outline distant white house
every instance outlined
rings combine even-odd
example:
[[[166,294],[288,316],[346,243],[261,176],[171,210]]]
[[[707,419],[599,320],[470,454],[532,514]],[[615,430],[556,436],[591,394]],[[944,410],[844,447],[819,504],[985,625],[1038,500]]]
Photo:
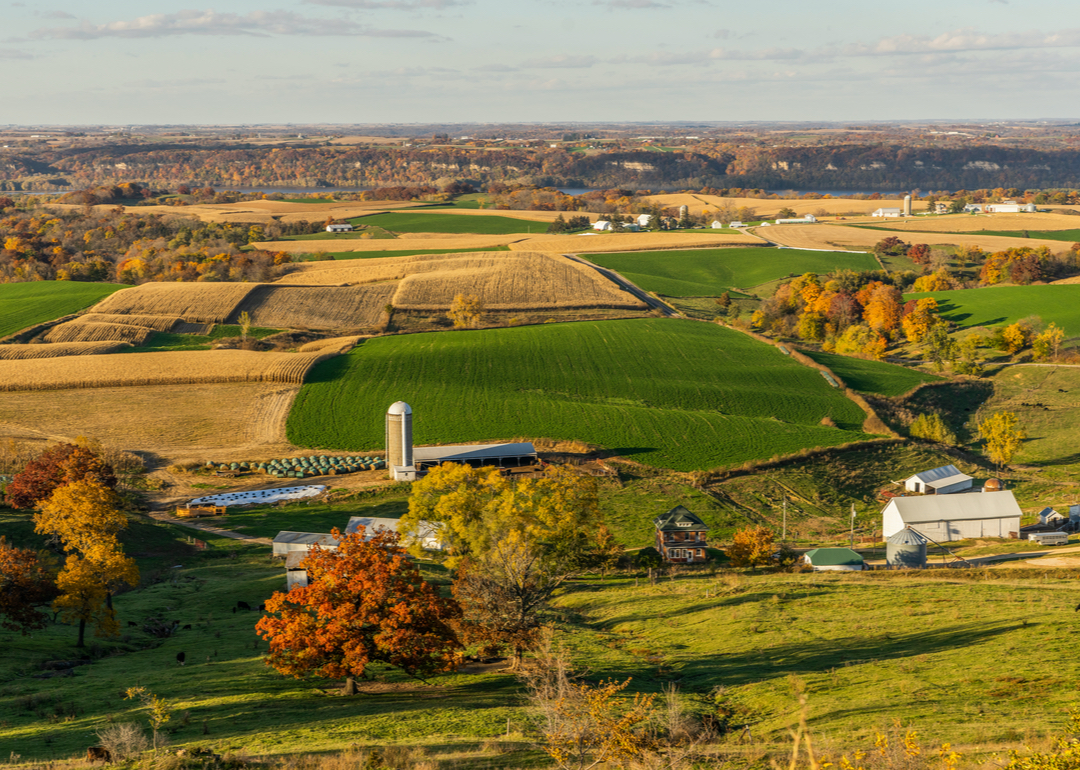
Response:
[[[315,544],[324,549],[336,550],[338,543],[329,533],[311,533],[291,531],[281,531],[273,540],[273,556],[278,557],[283,557],[290,553],[299,552],[306,554]]]
[[[346,223],[344,224],[330,224],[326,226],[326,232],[333,233],[341,233],[352,232],[354,229],[352,224]]]
[[[982,204],[966,204],[963,209],[964,213],[983,213],[983,208]]]
[[[419,530],[415,532],[401,533],[399,529],[400,520],[388,518],[355,516],[350,519],[345,531],[347,535],[357,532],[359,527],[363,526],[365,530],[365,540],[370,539],[381,529],[397,532],[402,535],[402,545],[408,547],[412,542],[419,541],[422,548],[426,550],[444,550],[444,545],[441,533],[443,528],[442,523],[421,521]]]
[[[631,223],[622,223],[619,228],[626,231],[635,232],[640,231],[641,227],[637,222],[633,222]]]
[[[740,221],[732,221],[729,226],[729,227],[734,228],[740,228],[745,227],[744,223]]]
[[[593,223],[593,229],[597,231],[610,231],[614,229],[611,222],[607,220],[598,220]]]
[[[637,218],[637,223],[640,227],[645,228],[650,226],[654,215],[648,214],[640,214]]]
[[[788,218],[775,220],[775,224],[796,224],[815,223],[817,222],[816,218],[812,214],[808,214],[800,218]]]
[[[711,229],[721,229],[725,227],[723,223],[718,220],[714,220],[711,224]]]
[[[986,204],[985,209],[986,213],[1034,213],[1036,210],[1034,203],[1024,204],[1020,204],[1013,201],[1005,201],[995,204]]]
[[[917,473],[904,481],[906,491],[921,494],[947,494],[971,489],[973,481],[972,477],[962,473],[953,464]]]
[[[880,208],[871,213],[871,217],[884,218],[898,218],[902,216],[902,210],[899,208]]]
[[[930,539],[941,542],[973,538],[993,537],[998,538],[1017,537],[1020,530],[1021,511],[1011,491],[1002,490],[988,492],[902,497],[893,498],[883,511],[883,537],[887,538],[909,526]]]

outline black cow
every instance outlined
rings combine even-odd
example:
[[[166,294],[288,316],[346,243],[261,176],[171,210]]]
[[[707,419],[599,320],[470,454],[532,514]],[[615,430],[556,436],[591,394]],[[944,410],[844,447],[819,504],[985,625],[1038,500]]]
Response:
[[[265,611],[265,603],[259,604],[258,611],[263,612]]]
[[[180,652],[176,655],[176,659],[180,666],[184,666],[186,658],[185,652]]]
[[[130,627],[138,627],[138,623],[131,621],[127,621],[127,626]]]
[[[251,606],[247,602],[243,601],[237,601],[237,608],[247,611],[251,611]]]
[[[100,746],[92,746],[87,749],[87,761],[89,762],[102,761],[107,763],[111,761],[111,755],[107,748]]]
[[[184,630],[191,630],[192,628],[191,624],[186,624],[182,626],[183,631]]]

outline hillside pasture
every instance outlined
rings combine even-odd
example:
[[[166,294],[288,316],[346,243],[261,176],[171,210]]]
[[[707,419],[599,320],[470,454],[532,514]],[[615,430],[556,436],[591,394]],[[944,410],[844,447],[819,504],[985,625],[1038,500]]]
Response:
[[[906,300],[931,296],[937,299],[941,316],[963,328],[1006,325],[1031,316],[1039,316],[1044,323],[1054,322],[1065,331],[1068,337],[1080,336],[1080,283],[1024,286],[996,286],[973,289],[904,295]]]
[[[32,326],[75,313],[124,288],[123,285],[64,281],[36,281],[32,282],[0,284],[0,339]]]
[[[175,283],[151,282],[116,293],[94,307],[94,313],[109,315],[147,315],[180,317],[189,322],[222,323],[234,312],[236,308],[258,284],[250,283]]]
[[[80,342],[24,344],[10,344],[0,345],[0,360],[6,359],[11,360],[49,358],[70,356],[107,354],[129,346],[127,342],[93,341]]]
[[[214,350],[210,351],[150,352],[119,358],[113,355],[97,355],[81,356],[75,361],[59,358],[0,361],[0,391],[62,390],[132,386],[231,382],[265,382],[299,384],[313,365],[325,357],[322,353],[266,353],[238,350]]]
[[[807,249],[836,249],[870,251],[876,243],[892,234],[909,243],[926,243],[932,246],[978,246],[988,252],[1001,251],[1012,247],[1025,246],[1037,247],[1045,245],[1055,252],[1063,250],[1062,242],[1050,240],[1010,238],[997,236],[954,233],[935,233],[918,230],[919,221],[910,221],[907,225],[889,228],[887,232],[876,227],[870,228],[823,223],[804,225],[791,225],[756,228],[756,232],[763,237],[786,246]]]
[[[839,269],[866,270],[879,269],[873,255],[841,252],[818,252],[793,249],[759,248],[744,248],[618,253],[586,255],[592,262],[617,271],[642,289],[670,296],[716,296],[732,288],[749,288],[790,275],[811,272],[823,274]]]
[[[230,316],[229,323],[238,324],[242,313],[247,311],[253,324],[260,327],[300,329],[334,329],[372,327],[385,320],[384,308],[391,300],[395,291],[394,284],[375,284],[360,286],[339,287],[319,286],[289,286],[261,285],[254,289],[236,308]]]
[[[855,391],[889,397],[900,396],[920,385],[929,382],[942,381],[941,377],[898,365],[811,350],[800,351],[818,363],[827,367],[843,380],[844,384]]]
[[[417,445],[509,440],[522,436],[586,441],[645,464],[687,471],[729,465],[817,446],[834,445],[861,439],[864,413],[811,369],[790,360],[773,347],[719,326],[674,320],[642,319],[619,321],[571,323],[453,333],[418,334],[370,339],[348,354],[317,366],[288,418],[288,437],[295,444],[355,451],[383,445],[382,415],[391,400],[410,402],[415,412],[414,435]],[[830,417],[839,428],[822,426],[824,417]]]
[[[45,343],[88,342],[126,342],[136,346],[144,344],[154,332],[150,329],[139,325],[102,322],[84,322],[80,318],[53,327],[44,337]]]

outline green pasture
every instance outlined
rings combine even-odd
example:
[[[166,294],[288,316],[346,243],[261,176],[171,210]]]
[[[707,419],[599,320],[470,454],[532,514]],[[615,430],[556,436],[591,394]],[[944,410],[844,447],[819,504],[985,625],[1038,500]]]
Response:
[[[63,281],[35,281],[33,282],[0,284],[0,338],[9,335],[31,326],[77,312],[96,303],[116,291],[129,287],[115,284]]]
[[[1080,285],[999,286],[928,293],[905,294],[904,301],[930,296],[937,298],[941,316],[963,328],[1006,325],[1030,316],[1039,316],[1044,323],[1054,322],[1070,336],[1080,335]]]
[[[860,392],[886,396],[899,396],[926,382],[941,381],[941,377],[898,365],[811,350],[801,351],[818,363],[827,366],[851,388]]]
[[[453,254],[465,253],[460,249],[427,249],[419,248],[411,250],[385,251],[356,251],[334,252],[318,252],[306,255],[304,259],[294,259],[294,261],[324,261],[332,258],[339,261],[345,260],[383,258],[424,255]],[[501,245],[484,248],[484,252],[503,251],[510,251],[508,246]]]
[[[963,234],[997,236],[1019,238],[1028,238],[1054,240],[1068,242],[1080,242],[1080,229],[1069,229],[1067,230],[1016,230],[1006,231],[988,230],[972,231]]]
[[[464,332],[414,334],[369,340],[349,354],[318,364],[296,400],[288,421],[288,437],[294,444],[357,451],[382,444],[384,409],[395,400],[409,401],[415,412],[414,435],[417,445],[512,439],[521,436],[584,440],[646,464],[681,470],[703,469],[794,452],[805,447],[838,444],[861,439],[862,411],[825,382],[818,373],[783,356],[778,350],[737,332],[714,325],[663,319],[557,324]],[[839,428],[820,425],[828,415]]]
[[[396,233],[444,233],[467,234],[496,234],[545,233],[548,227],[547,223],[501,216],[439,214],[435,213],[411,213],[406,211],[376,214],[355,218],[348,220],[355,226],[377,226]]]
[[[122,351],[132,353],[189,350],[209,350],[215,341],[242,336],[240,325],[216,324],[208,335],[185,334],[168,332],[159,332],[155,331],[144,345],[126,349]],[[254,327],[248,330],[248,336],[254,339],[260,339],[281,332],[281,329],[275,329]]]
[[[838,269],[871,270],[880,268],[872,255],[842,252],[823,252],[765,247],[705,249],[597,254],[586,255],[592,262],[617,271],[644,290],[671,296],[715,296],[735,287],[749,288],[794,274],[810,272],[824,274]]]
[[[332,503],[321,501],[302,501],[289,503],[230,508],[227,516],[213,519],[220,526],[257,537],[275,537],[280,531],[328,532],[335,527],[344,532],[351,516],[359,515],[371,517],[398,519],[407,511],[409,490],[394,486],[388,489],[357,493],[344,502]],[[333,478],[323,480],[333,486]]]

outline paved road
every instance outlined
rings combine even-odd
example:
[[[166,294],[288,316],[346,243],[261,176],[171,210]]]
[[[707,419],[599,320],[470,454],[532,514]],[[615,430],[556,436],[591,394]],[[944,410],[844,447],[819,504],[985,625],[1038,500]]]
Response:
[[[151,512],[149,515],[156,520],[218,535],[223,537],[268,545],[272,545],[273,541],[269,538],[256,537],[240,533],[210,524],[180,519],[167,513]]]
[[[654,309],[658,310],[666,317],[680,317],[679,313],[667,304],[648,294],[616,272],[598,265],[588,260],[573,254],[564,254],[564,256],[594,269]]]

